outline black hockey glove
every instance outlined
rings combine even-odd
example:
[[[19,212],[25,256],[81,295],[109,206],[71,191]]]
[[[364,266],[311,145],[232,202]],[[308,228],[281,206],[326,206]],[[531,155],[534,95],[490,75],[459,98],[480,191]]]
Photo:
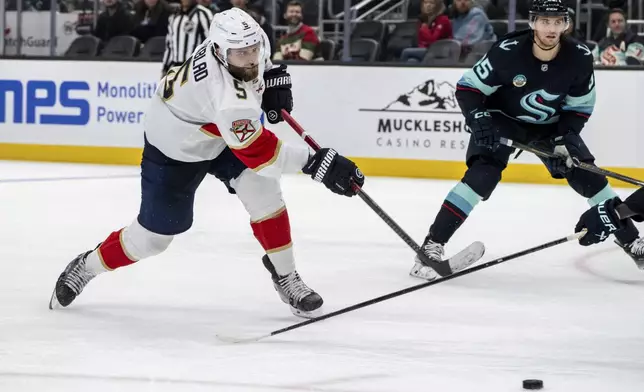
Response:
[[[487,111],[477,111],[470,113],[469,126],[475,142],[476,146],[488,148],[493,151],[497,150],[500,145],[500,136],[498,128],[494,124],[491,114]]]
[[[554,137],[551,141],[553,147],[553,151],[555,154],[560,156],[560,158],[546,158],[545,162],[552,174],[559,174],[564,177],[574,168],[573,164],[572,157],[577,157],[581,155],[580,147],[578,145],[581,140],[578,135],[572,132],[568,132],[568,133]]]
[[[601,242],[608,238],[610,234],[624,227],[624,223],[620,221],[616,212],[615,208],[622,203],[620,199],[616,197],[602,202],[586,211],[581,217],[575,228],[575,232],[579,232],[586,228],[588,233],[578,240],[581,246],[587,246]]]
[[[266,112],[268,120],[271,124],[276,124],[283,121],[281,110],[284,109],[290,113],[293,108],[293,101],[291,89],[291,76],[286,70],[287,66],[283,64],[278,67],[265,72],[264,77],[266,88],[263,94],[262,105],[262,109]]]
[[[354,162],[337,153],[334,149],[322,148],[310,157],[308,161],[302,170],[305,174],[310,175],[313,180],[323,183],[328,189],[337,194],[351,197],[356,195],[356,190],[350,185],[354,183],[361,187],[364,185],[364,176]]]

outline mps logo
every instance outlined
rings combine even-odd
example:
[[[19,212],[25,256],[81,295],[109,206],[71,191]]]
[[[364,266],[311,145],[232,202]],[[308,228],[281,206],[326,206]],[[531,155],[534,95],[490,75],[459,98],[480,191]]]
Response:
[[[253,121],[248,119],[243,119],[241,120],[237,120],[232,122],[231,132],[236,136],[240,143],[243,143],[247,141],[257,132],[257,128],[253,125]]]
[[[411,149],[418,148],[427,149],[432,148],[456,150],[461,150],[465,148],[467,139],[467,129],[455,96],[456,86],[450,82],[433,79],[429,79],[400,95],[382,108],[359,109],[360,112],[371,112],[367,121],[374,124],[377,134],[375,142],[377,146],[385,148]]]

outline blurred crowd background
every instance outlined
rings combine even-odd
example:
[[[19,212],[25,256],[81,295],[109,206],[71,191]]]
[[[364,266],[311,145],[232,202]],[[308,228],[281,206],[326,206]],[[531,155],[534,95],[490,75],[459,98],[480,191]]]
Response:
[[[218,0],[6,0],[2,10],[4,35],[0,46],[4,55],[53,55],[73,57],[111,57],[160,61],[168,49],[169,27],[172,20],[188,13],[196,7],[204,7],[213,14],[234,7],[244,8],[259,22],[269,37],[274,60],[377,62],[400,62],[433,65],[469,65],[477,61],[497,38],[512,30],[528,28],[529,1],[519,0]],[[644,33],[642,0],[568,0],[567,4],[573,20],[567,33],[585,43],[593,52],[597,64],[608,66],[642,65],[644,61]]]

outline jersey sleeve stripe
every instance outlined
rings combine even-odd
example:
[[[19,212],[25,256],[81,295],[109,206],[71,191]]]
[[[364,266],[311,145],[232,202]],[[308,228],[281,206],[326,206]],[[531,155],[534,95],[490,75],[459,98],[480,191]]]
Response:
[[[500,86],[489,86],[481,81],[474,71],[471,69],[466,71],[457,84],[463,86],[476,89],[488,96],[492,94],[497,91]]]
[[[456,89],[458,90],[465,91],[469,91],[481,94],[481,91],[475,88],[469,87],[464,86],[457,84]]]
[[[274,164],[278,157],[281,150],[282,145],[282,141],[278,139],[277,140],[277,144],[274,151],[273,155],[269,160],[262,164],[254,168],[251,168],[256,172],[257,172],[273,164]]]
[[[570,111],[591,115],[593,111],[595,105],[596,97],[594,87],[590,92],[582,96],[578,97],[567,95],[564,100],[564,104],[562,106],[562,110],[566,111]]]
[[[221,138],[222,137],[220,132],[218,128],[215,124],[209,123],[211,124],[206,124],[201,127],[200,131],[207,135],[211,137]]]
[[[269,130],[262,128],[263,132],[258,132],[257,135],[253,135],[253,139],[252,143],[248,144],[244,147],[240,148],[230,147],[234,154],[249,168],[257,172],[272,164],[277,160],[281,147],[281,141]]]

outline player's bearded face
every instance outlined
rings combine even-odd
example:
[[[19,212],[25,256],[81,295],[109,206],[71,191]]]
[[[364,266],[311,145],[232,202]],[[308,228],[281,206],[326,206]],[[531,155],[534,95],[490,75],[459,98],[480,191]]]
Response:
[[[259,66],[262,49],[261,43],[256,44],[245,48],[229,49],[227,59],[229,71],[234,77],[243,81],[251,81],[255,79],[259,76]]]
[[[532,22],[532,26],[538,45],[547,49],[555,46],[559,43],[561,35],[568,27],[569,23],[565,17],[538,17]]]

